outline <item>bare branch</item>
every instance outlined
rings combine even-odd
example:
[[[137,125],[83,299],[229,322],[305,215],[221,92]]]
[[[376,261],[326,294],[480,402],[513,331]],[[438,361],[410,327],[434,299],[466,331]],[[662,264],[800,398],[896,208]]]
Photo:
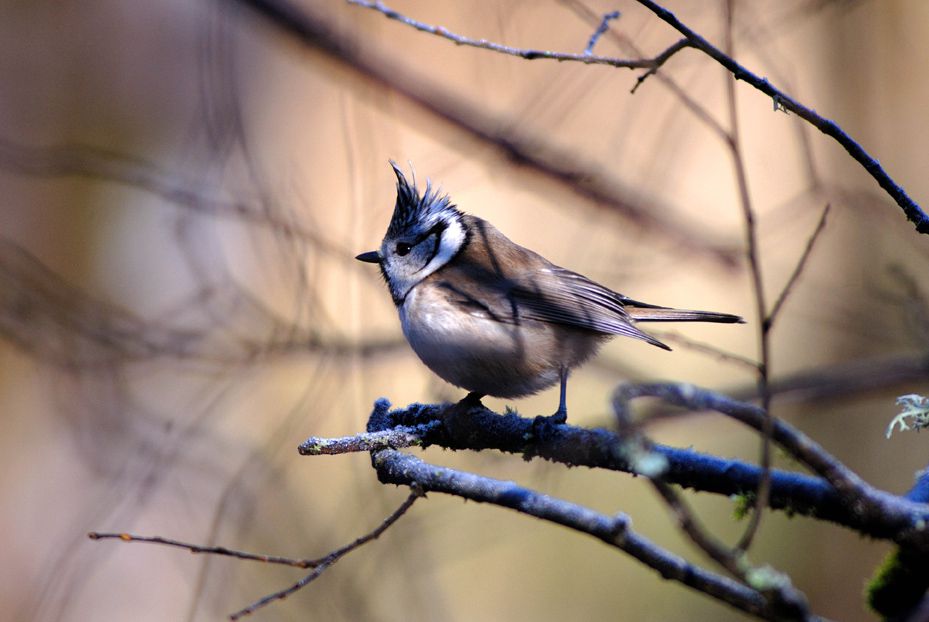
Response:
[[[727,548],[705,531],[690,508],[673,488],[659,478],[652,478],[651,482],[662,498],[675,515],[681,528],[696,545],[730,573],[747,585],[751,585],[763,593],[773,602],[778,603],[779,608],[797,612],[801,618],[809,618],[807,599],[804,594],[795,588],[785,574],[767,567],[754,567],[749,564],[741,547],[733,550]],[[767,576],[763,582],[753,578],[763,574]]]
[[[694,565],[662,548],[631,530],[628,517],[623,514],[606,516],[584,507],[507,482],[430,464],[400,451],[388,449],[375,452],[371,457],[381,482],[404,485],[417,485],[427,492],[438,492],[508,508],[585,533],[621,550],[657,571],[664,578],[674,580],[748,613],[767,619],[809,619],[803,612],[783,610],[763,597],[758,591]]]
[[[808,616],[808,603],[805,595],[793,586],[788,576],[767,566],[757,567],[750,564],[744,548],[736,546],[733,550],[727,547],[702,526],[696,515],[682,497],[667,481],[665,463],[656,458],[663,458],[652,441],[643,434],[639,425],[631,421],[629,409],[616,409],[616,415],[621,437],[626,439],[619,451],[635,460],[637,465],[647,465],[646,469],[640,469],[676,518],[679,526],[694,544],[731,575],[745,584],[757,589],[785,609],[803,613],[802,617]],[[762,468],[762,479],[771,480],[770,468]],[[758,509],[758,498],[756,493],[755,498],[756,516]],[[764,498],[766,506],[769,497]]]
[[[653,70],[661,65],[677,52],[687,47],[695,47],[721,64],[732,73],[736,80],[742,80],[771,97],[775,104],[775,109],[793,112],[842,145],[853,159],[859,162],[865,169],[895,201],[920,233],[929,233],[929,217],[884,170],[879,163],[833,121],[824,118],[747,69],[678,20],[671,12],[650,0],[637,0],[643,5],[684,35],[686,41],[680,41],[671,46],[661,54],[651,59],[626,60],[588,55],[567,55],[563,58],[558,58],[558,54],[544,51],[510,49],[523,58],[549,58],[559,60],[571,60],[588,64],[598,63],[621,67],[638,67]],[[464,38],[456,43],[471,45],[506,53],[506,46],[496,49],[489,42]],[[423,28],[416,28],[455,40],[446,30],[420,23]],[[380,3],[361,0],[349,0],[349,2],[377,10]],[[273,4],[266,0],[250,0],[253,5]],[[640,82],[654,71],[650,71],[640,78]],[[482,42],[487,45],[476,45]]]
[[[338,438],[329,438],[311,437],[299,446],[298,450],[301,455],[331,455],[358,452],[372,451],[387,448],[400,448],[421,445],[423,437],[432,429],[441,424],[437,420],[423,425],[408,427],[398,427],[386,430]]]
[[[380,536],[407,512],[418,499],[423,496],[423,490],[415,484],[410,482],[411,492],[403,503],[373,530],[359,537],[352,542],[334,550],[323,557],[315,559],[301,559],[257,554],[215,546],[201,546],[161,537],[138,536],[125,533],[104,533],[90,532],[87,537],[94,540],[115,539],[125,542],[140,542],[157,544],[186,549],[192,553],[198,553],[228,556],[239,559],[313,569],[310,573],[288,587],[264,597],[229,616],[232,621],[246,616],[271,603],[283,599],[312,582],[346,555]]]
[[[319,561],[313,571],[290,586],[273,594],[268,595],[235,613],[230,615],[230,620],[236,620],[251,613],[277,600],[283,599],[302,588],[317,578],[327,569],[349,553],[380,536],[407,512],[418,499],[423,496],[423,490],[415,482],[410,485],[411,491],[406,500],[375,529],[344,546],[331,552]]]
[[[123,542],[135,542],[155,544],[184,549],[194,554],[208,554],[226,556],[249,561],[254,561],[303,568],[314,568],[322,564],[326,558],[320,558],[319,560],[301,559],[252,553],[219,546],[206,546],[194,544],[157,536],[143,536],[127,533],[99,532],[89,532],[87,535],[89,539],[94,540],[117,539]]]
[[[601,429],[586,429],[565,424],[556,426],[510,413],[502,415],[481,407],[466,409],[457,404],[413,405],[392,411],[386,398],[375,403],[368,425],[369,434],[400,427],[406,428],[426,425],[437,421],[442,424],[431,428],[419,439],[423,447],[434,445],[457,450],[496,450],[519,455],[526,459],[540,458],[572,466],[582,466],[634,473],[639,471],[617,448],[627,447],[627,440],[613,432]],[[772,468],[769,507],[834,522],[872,537],[898,540],[921,519],[929,520],[929,508],[914,505],[886,493],[874,493],[893,510],[887,516],[860,512],[858,507],[853,507],[824,479]],[[699,491],[732,496],[752,497],[762,476],[758,466],[683,449],[654,444],[649,450],[660,456],[665,465],[662,481]],[[714,410],[712,398],[720,400],[717,405],[730,411],[746,409],[746,413],[719,411],[739,419],[747,418],[753,428],[762,424],[756,408],[689,385],[632,385],[618,389],[616,398],[621,404],[640,395],[665,397],[669,403],[697,409]],[[776,421],[774,440],[779,442],[781,437],[794,438],[795,444],[807,438],[785,423]],[[355,446],[363,446],[367,442],[362,434]],[[347,452],[352,443],[339,443]]]
[[[642,69],[653,69],[661,65],[677,52],[691,44],[685,39],[673,45],[654,58],[636,59],[624,59],[594,55],[590,50],[605,29],[606,17],[604,21],[603,31],[598,30],[592,38],[586,51],[580,54],[555,52],[543,50],[515,48],[483,39],[475,39],[454,33],[441,26],[433,26],[406,16],[378,1],[360,0],[347,0],[347,3],[377,11],[390,19],[398,21],[417,30],[449,40],[456,44],[483,49],[528,60],[543,59],[565,62],[577,62],[585,64],[605,65],[619,68]]]
[[[729,71],[736,80],[742,80],[772,98],[775,108],[793,112],[839,143],[894,200],[920,233],[929,234],[929,217],[915,201],[890,177],[877,160],[870,155],[835,122],[821,116],[769,83],[767,79],[759,77],[711,44],[707,40],[684,24],[671,12],[651,0],[636,0],[686,37],[694,46],[715,60]]]
[[[824,478],[835,488],[842,503],[851,514],[867,522],[877,520],[892,530],[892,540],[921,551],[929,551],[929,536],[921,526],[925,518],[929,518],[929,508],[923,504],[914,503],[876,489],[868,484],[809,437],[774,417],[770,417],[761,409],[756,406],[739,402],[714,392],[684,384],[641,384],[619,386],[613,394],[613,407],[619,418],[628,417],[629,400],[644,396],[657,397],[671,404],[694,410],[712,410],[731,417],[760,432],[771,426],[771,439],[789,452],[792,456]]]
[[[246,607],[229,615],[229,619],[234,621],[246,616],[250,615],[260,609],[278,600],[282,600],[309,584],[323,574],[331,564],[325,563],[317,567],[311,572],[290,586],[284,589],[264,597],[258,600]]]

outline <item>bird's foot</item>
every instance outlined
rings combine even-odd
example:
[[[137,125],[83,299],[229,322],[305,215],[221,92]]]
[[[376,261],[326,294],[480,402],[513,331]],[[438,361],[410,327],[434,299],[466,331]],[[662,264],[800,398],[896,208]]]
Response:
[[[481,401],[483,395],[475,392],[469,392],[465,397],[455,405],[465,411],[469,411],[476,408],[485,408]]]
[[[567,417],[567,413],[565,408],[559,408],[556,412],[549,416],[544,418],[553,424],[558,425],[566,423]]]
[[[566,421],[566,412],[560,409],[553,414],[548,416],[538,416],[534,418],[532,425],[532,436],[537,439],[545,438],[549,434],[553,432],[553,426],[564,424]]]

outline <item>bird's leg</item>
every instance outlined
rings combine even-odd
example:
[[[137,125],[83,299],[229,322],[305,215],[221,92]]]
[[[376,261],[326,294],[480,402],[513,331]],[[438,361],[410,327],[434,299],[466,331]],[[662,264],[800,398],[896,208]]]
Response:
[[[550,418],[553,423],[561,424],[566,422],[567,415],[566,402],[566,389],[569,372],[568,368],[562,368],[560,371],[560,399],[558,409]]]
[[[567,368],[562,368],[559,373],[560,379],[560,398],[558,410],[553,414],[549,416],[536,416],[532,425],[533,432],[532,433],[535,438],[540,439],[545,437],[552,432],[552,426],[566,423],[567,414],[566,403],[566,385],[569,372]]]

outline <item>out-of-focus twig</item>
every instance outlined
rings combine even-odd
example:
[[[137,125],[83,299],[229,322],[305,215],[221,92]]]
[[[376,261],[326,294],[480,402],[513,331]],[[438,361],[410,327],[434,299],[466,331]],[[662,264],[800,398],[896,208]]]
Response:
[[[757,332],[758,337],[759,361],[756,372],[758,391],[763,411],[767,418],[771,419],[769,381],[771,354],[769,325],[765,321],[767,314],[766,297],[761,262],[758,228],[748,183],[748,176],[744,159],[734,80],[726,80],[725,87],[729,127],[725,137],[725,143],[729,151],[744,224],[745,252],[758,325]],[[760,458],[762,477],[755,495],[755,507],[748,524],[736,547],[736,551],[747,551],[760,525],[770,489],[771,439],[772,423],[768,422],[762,431]],[[725,4],[725,49],[727,54],[733,55],[734,0],[728,0]]]
[[[804,249],[793,271],[770,311],[764,321],[769,328],[773,325],[783,305],[803,271],[810,256],[815,244],[825,227],[827,217],[830,210],[830,204],[826,204],[823,210],[819,220]]]
[[[625,442],[619,447],[622,453],[633,457],[638,463],[648,465],[647,469],[642,471],[676,519],[681,530],[696,546],[728,573],[742,582],[761,590],[766,597],[786,610],[798,612],[801,618],[805,618],[809,607],[805,595],[795,588],[787,575],[768,566],[755,566],[750,563],[745,548],[737,546],[732,548],[725,545],[705,528],[681,495],[671,484],[673,480],[667,477],[667,469],[658,459],[663,457],[653,442],[642,433],[641,426],[632,420],[630,411],[621,400],[617,400],[614,408],[620,436]],[[773,474],[769,466],[763,466],[760,470],[759,484],[766,480],[770,488]],[[757,489],[746,499],[754,499],[754,511],[759,514]],[[770,495],[764,495],[765,508],[769,503]],[[766,579],[761,583],[754,579],[763,575]]]
[[[109,374],[113,365],[151,360],[160,356],[223,365],[239,363],[256,363],[271,357],[316,352],[338,357],[373,357],[396,352],[407,345],[400,338],[354,342],[323,337],[315,328],[295,329],[291,320],[280,316],[248,292],[233,288],[236,303],[248,302],[257,317],[267,325],[281,330],[269,331],[274,337],[231,336],[207,349],[203,344],[223,329],[223,325],[204,321],[198,325],[178,320],[189,307],[201,313],[212,308],[225,318],[231,315],[224,303],[208,291],[197,292],[190,300],[170,311],[164,320],[145,318],[131,311],[97,298],[64,279],[23,247],[0,237],[0,336],[44,363],[84,373],[99,371]]]
[[[738,253],[730,245],[716,241],[693,223],[685,221],[668,206],[645,198],[642,193],[614,179],[598,166],[537,136],[528,136],[508,128],[507,120],[492,116],[434,82],[414,73],[405,65],[391,61],[388,54],[369,45],[355,45],[351,36],[308,5],[299,7],[286,0],[226,0],[249,7],[305,48],[325,53],[329,58],[401,96],[435,118],[444,121],[477,141],[493,147],[513,163],[537,174],[585,200],[588,204],[619,215],[659,238],[675,244],[678,249],[708,258],[730,268],[739,262]]]
[[[95,178],[145,191],[162,198],[172,204],[195,212],[223,218],[236,219],[280,233],[285,233],[312,242],[315,248],[337,259],[351,260],[351,252],[326,240],[310,229],[278,217],[258,205],[242,201],[228,201],[208,194],[195,187],[195,183],[180,182],[178,173],[162,170],[154,163],[138,157],[82,144],[35,146],[19,144],[0,137],[0,167],[25,175],[48,177],[82,177]]]
[[[745,356],[726,351],[712,344],[697,341],[686,336],[676,331],[670,331],[650,330],[649,333],[664,341],[669,341],[685,349],[704,354],[717,359],[721,361],[733,364],[756,373],[758,369],[758,362]]]
[[[929,381],[929,354],[864,359],[800,371],[787,376],[773,379],[770,385],[770,393],[780,401],[810,401],[814,400],[856,398],[868,392],[904,386],[911,383]],[[734,399],[745,401],[757,398],[757,387],[746,387],[742,386],[725,392]]]

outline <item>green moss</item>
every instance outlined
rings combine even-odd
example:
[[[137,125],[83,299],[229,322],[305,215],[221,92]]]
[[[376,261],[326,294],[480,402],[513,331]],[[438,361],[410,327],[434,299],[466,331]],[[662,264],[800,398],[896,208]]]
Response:
[[[876,612],[885,617],[899,616],[907,613],[920,602],[929,586],[929,557],[916,553],[908,552],[897,549],[889,554],[875,572],[873,577],[866,587],[866,598],[869,606]]]
[[[745,577],[747,583],[755,589],[762,592],[766,592],[783,589],[791,587],[791,583],[787,575],[767,565],[757,567],[753,567],[748,570]]]
[[[734,501],[733,515],[736,520],[740,521],[747,518],[755,506],[757,496],[755,492],[750,491],[733,495],[729,498]]]

